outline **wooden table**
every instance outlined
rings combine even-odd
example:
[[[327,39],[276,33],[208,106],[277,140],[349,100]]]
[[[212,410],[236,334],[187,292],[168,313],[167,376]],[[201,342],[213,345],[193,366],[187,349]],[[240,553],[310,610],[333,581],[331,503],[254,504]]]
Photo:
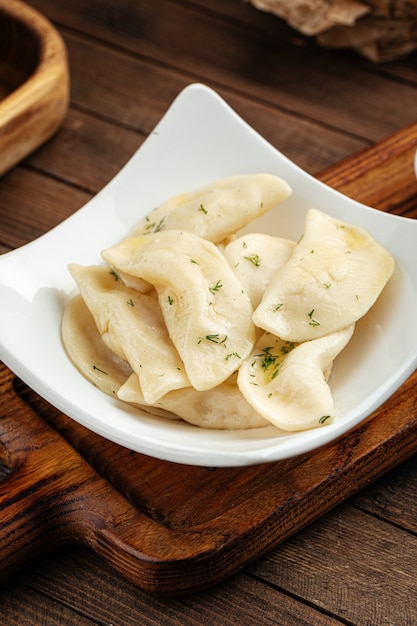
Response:
[[[106,184],[136,150],[183,87],[198,80],[214,88],[261,134],[306,170],[383,209],[417,218],[417,188],[412,173],[411,155],[417,142],[417,56],[377,67],[350,52],[322,50],[278,20],[239,0],[158,0],[152,2],[125,0],[34,0],[30,2],[56,25],[67,45],[71,74],[71,106],[61,129],[53,139],[0,179],[0,252],[7,252],[42,234],[74,212]],[[0,586],[0,618],[5,626],[20,625],[172,625],[338,624],[410,626],[417,623],[417,466],[411,445],[400,465],[364,487],[366,480],[348,486],[352,496],[228,579],[202,592],[172,597],[150,594],[133,585],[86,547],[61,548],[26,566]],[[406,387],[410,414],[416,409],[413,377]],[[398,154],[397,170],[384,169],[386,154]],[[373,172],[390,179],[384,182],[385,196]],[[362,175],[360,188],[351,181]],[[354,175],[355,163],[362,171]]]

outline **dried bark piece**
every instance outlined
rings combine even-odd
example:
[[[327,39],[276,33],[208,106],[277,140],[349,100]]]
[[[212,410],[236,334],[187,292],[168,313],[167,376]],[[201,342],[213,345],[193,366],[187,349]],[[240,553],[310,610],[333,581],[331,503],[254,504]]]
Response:
[[[286,20],[289,25],[305,35],[314,37],[321,46],[332,48],[351,48],[373,62],[388,62],[408,54],[417,49],[417,3],[410,0],[293,0],[290,4],[285,0],[250,0],[255,7],[273,13]]]

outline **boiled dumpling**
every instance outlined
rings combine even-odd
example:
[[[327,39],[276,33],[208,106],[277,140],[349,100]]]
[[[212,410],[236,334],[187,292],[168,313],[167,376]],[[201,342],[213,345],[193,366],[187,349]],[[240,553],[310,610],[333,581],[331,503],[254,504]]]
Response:
[[[103,257],[111,266],[144,279],[154,285],[169,334],[180,355],[191,383],[198,390],[210,389],[224,381],[240,366],[241,362],[251,351],[255,338],[255,328],[252,321],[253,310],[249,298],[224,257],[214,244],[186,231],[167,230],[126,240],[103,252]]]
[[[132,369],[126,361],[118,356],[105,345],[90,312],[80,294],[78,294],[68,302],[64,312],[62,323],[62,339],[67,352],[71,360],[87,379],[104,392],[115,397],[119,389],[126,381],[132,373]]]
[[[135,226],[130,233],[130,237],[169,229],[189,231],[212,242],[217,243],[234,233],[284,200],[290,195],[291,190],[287,183],[279,177],[274,175],[261,173],[257,174],[232,176],[187,193],[176,196],[168,200],[155,209]]]
[[[147,407],[149,411],[161,409],[176,415],[190,423],[203,428],[235,430],[262,427],[271,424],[258,413],[245,399],[237,386],[235,373],[229,379],[213,389],[204,391],[198,391],[192,387],[170,392],[159,400],[151,407]],[[119,389],[118,396],[121,400],[141,406],[146,408],[146,402],[141,391],[139,381],[136,375],[132,374],[123,386]]]
[[[254,321],[256,325],[286,340],[300,342],[323,336],[341,329],[355,322],[366,313],[376,300],[393,272],[394,261],[390,254],[362,228],[345,223],[315,209],[311,209],[307,215],[304,234],[290,258],[269,284],[261,302],[254,313]]]
[[[170,390],[188,386],[190,383],[177,351],[169,338],[157,299],[149,295],[144,295],[124,286],[106,266],[92,266],[86,267],[72,264],[68,268],[76,281],[82,296],[94,319],[99,332],[108,348],[131,365],[132,370],[138,374],[144,395],[149,403],[153,402]]]
[[[253,307],[256,308],[261,300],[265,290],[271,279],[290,257],[296,244],[290,240],[262,233],[249,233],[231,241],[223,247],[222,252],[250,298]]]
[[[255,410],[276,426],[286,431],[296,431],[313,428],[330,423],[334,418],[333,398],[328,383],[333,361],[346,345],[352,336],[354,324],[347,328],[324,337],[299,344],[283,340],[267,332],[258,341],[251,355],[241,366],[238,376],[238,385],[243,395]]]

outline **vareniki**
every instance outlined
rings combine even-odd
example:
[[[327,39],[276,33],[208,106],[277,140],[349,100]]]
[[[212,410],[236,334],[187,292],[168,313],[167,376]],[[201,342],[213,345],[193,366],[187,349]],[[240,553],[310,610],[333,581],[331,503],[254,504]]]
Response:
[[[364,315],[375,302],[393,272],[394,262],[390,254],[363,229],[337,220],[312,208],[307,214],[304,233],[288,261],[270,282],[254,315],[255,324],[289,341],[307,341],[339,330],[355,322]]]
[[[304,232],[298,243],[280,237],[280,233],[240,233],[241,229],[288,197],[292,190],[280,177],[267,174],[233,176],[168,200],[144,217],[124,240],[101,252],[106,264],[87,267],[72,264],[69,268],[81,292],[67,304],[61,332],[69,356],[83,375],[111,396],[161,417],[182,419],[201,428],[232,429],[258,428],[270,424],[283,431],[297,431],[324,426],[337,417],[332,397],[330,377],[334,361],[351,339],[357,321],[366,314],[377,299],[394,270],[394,259],[368,232],[312,208],[307,214]]]

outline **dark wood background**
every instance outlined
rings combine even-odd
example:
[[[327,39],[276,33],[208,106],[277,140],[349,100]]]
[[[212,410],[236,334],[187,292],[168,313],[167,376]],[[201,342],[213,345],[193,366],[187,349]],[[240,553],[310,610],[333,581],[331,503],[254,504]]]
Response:
[[[254,128],[307,171],[316,174],[410,124],[417,122],[417,54],[389,64],[374,65],[351,52],[323,50],[278,19],[238,0],[154,0],[34,0],[30,2],[56,25],[67,44],[71,73],[71,107],[61,130],[53,139],[0,180],[0,252],[6,252],[42,234],[74,212],[106,184],[136,150],[182,88],[192,82],[203,82],[216,89]],[[337,624],[410,626],[417,623],[417,463],[413,457],[312,524],[237,575],[207,591],[178,598],[151,596],[128,583],[86,548],[63,548],[27,567],[0,586],[0,617],[4,626],[47,625],[182,625]],[[417,205],[408,205],[396,211],[417,217]]]

